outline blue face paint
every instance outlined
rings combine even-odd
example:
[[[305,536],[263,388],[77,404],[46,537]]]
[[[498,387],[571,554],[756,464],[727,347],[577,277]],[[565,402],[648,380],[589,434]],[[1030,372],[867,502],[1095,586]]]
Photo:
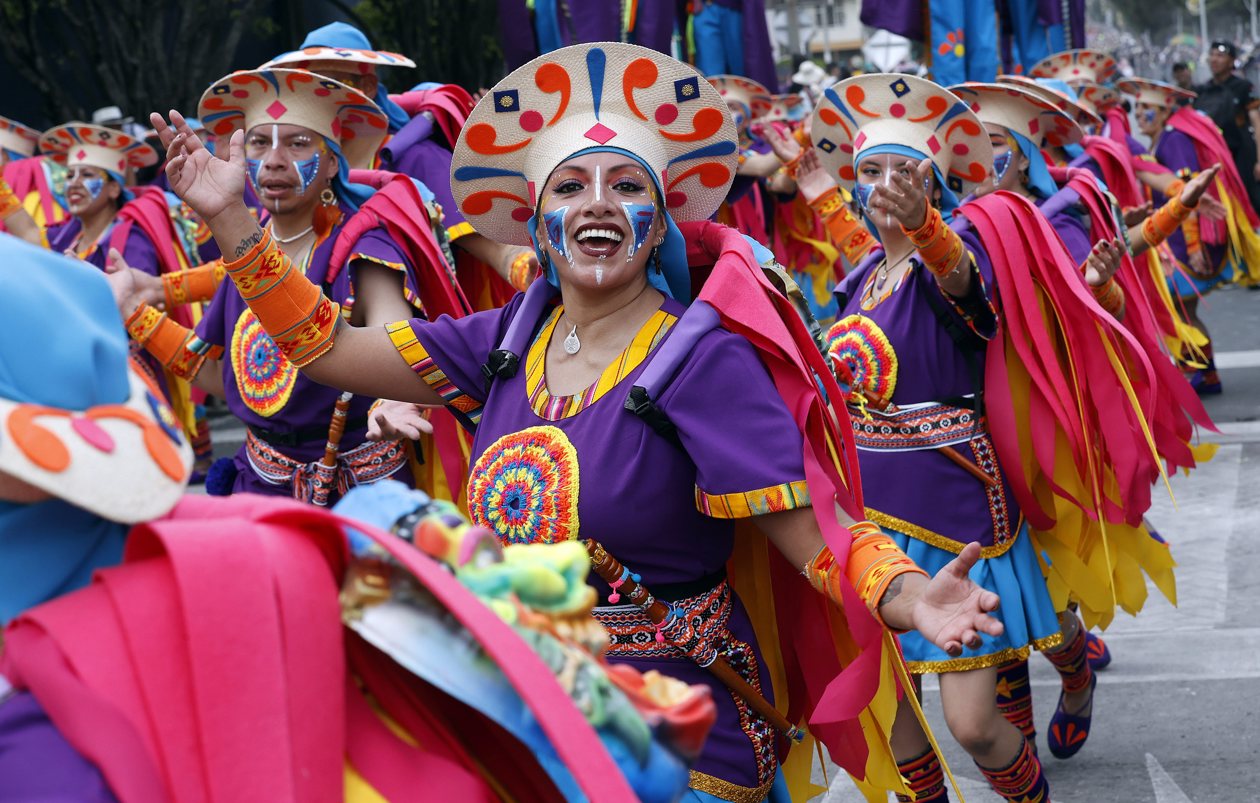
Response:
[[[996,156],[994,160],[995,183],[1000,183],[1010,166],[1013,159],[1013,151],[1008,150]]]
[[[102,193],[105,183],[104,178],[85,178],[82,183],[89,194],[92,201],[97,200]]]
[[[320,155],[317,151],[311,158],[301,161],[294,162],[296,167],[300,182],[299,194],[304,194],[307,189],[317,176],[320,164]]]
[[[257,193],[261,194],[261,189],[258,182],[258,176],[262,163],[262,159],[246,159],[247,170],[250,181]]]
[[[1151,109],[1142,113],[1141,121],[1148,125],[1152,124],[1156,121],[1157,114],[1156,110]]]
[[[626,202],[622,202],[621,206],[630,226],[632,237],[627,254],[627,261],[631,260],[638,251],[647,241],[651,233],[652,226],[655,216],[655,205]]]
[[[854,193],[858,200],[860,207],[865,210],[868,206],[871,195],[875,186],[874,184],[867,184],[857,183],[854,188]]]
[[[564,206],[550,212],[546,212],[543,216],[548,238],[555,251],[566,260],[570,260],[570,252],[568,248],[565,220],[570,207]]]

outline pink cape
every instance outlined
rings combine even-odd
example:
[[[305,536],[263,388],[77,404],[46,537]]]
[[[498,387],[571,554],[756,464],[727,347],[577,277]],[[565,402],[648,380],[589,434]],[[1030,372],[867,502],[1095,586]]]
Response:
[[[240,495],[227,498],[186,497],[168,518],[136,527],[130,535],[123,566],[99,572],[92,586],[28,611],[9,625],[1,669],[17,688],[30,690],[71,745],[98,767],[121,803],[225,800],[336,803],[342,799],[346,756],[371,786],[394,801],[498,799],[460,744],[482,745],[477,716],[441,718],[424,708],[425,686],[354,638],[346,645],[337,595],[348,563],[342,520],[323,510],[287,500]],[[503,621],[436,563],[391,535],[357,523],[349,523],[392,555],[430,591],[501,669],[539,723],[584,793],[592,800],[634,800],[633,793],[597,735],[537,655]],[[479,751],[477,758],[521,800],[547,799],[531,757],[518,747],[514,755],[492,738],[496,750]],[[347,650],[355,672],[384,709],[425,744],[424,752],[397,738],[367,706],[346,672]]]

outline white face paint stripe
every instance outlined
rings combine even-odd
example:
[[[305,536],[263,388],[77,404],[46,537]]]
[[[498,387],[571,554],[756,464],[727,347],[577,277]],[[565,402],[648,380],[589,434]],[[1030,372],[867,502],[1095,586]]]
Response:
[[[601,166],[597,165],[595,169],[595,198],[596,202],[602,201],[602,183]]]
[[[272,151],[278,151],[279,147],[278,124],[273,124],[272,137]]]

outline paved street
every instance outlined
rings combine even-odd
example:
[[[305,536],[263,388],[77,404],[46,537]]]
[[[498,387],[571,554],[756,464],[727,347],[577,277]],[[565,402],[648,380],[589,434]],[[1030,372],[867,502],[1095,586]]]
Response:
[[[1190,475],[1171,479],[1176,503],[1159,494],[1149,518],[1172,544],[1178,564],[1179,607],[1173,608],[1153,589],[1145,611],[1135,619],[1121,613],[1105,636],[1115,660],[1099,677],[1094,723],[1088,745],[1070,761],[1055,760],[1046,748],[1044,734],[1058,698],[1058,677],[1048,662],[1034,656],[1032,667],[1038,740],[1055,803],[1253,803],[1260,800],[1260,574],[1260,389],[1260,293],[1234,289],[1210,295],[1201,314],[1216,340],[1225,393],[1206,402],[1223,433],[1212,438],[1223,445],[1215,459]],[[927,684],[925,708],[969,803],[999,803],[965,753],[953,743],[942,719],[935,684]],[[855,803],[861,799],[845,776],[836,777],[831,767],[832,785],[824,803]]]

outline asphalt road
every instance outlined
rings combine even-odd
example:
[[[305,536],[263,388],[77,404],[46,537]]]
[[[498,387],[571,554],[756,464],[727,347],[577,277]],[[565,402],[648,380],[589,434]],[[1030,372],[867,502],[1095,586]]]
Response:
[[[1104,636],[1113,652],[1113,664],[1100,674],[1090,740],[1082,751],[1066,762],[1050,757],[1044,734],[1058,698],[1059,679],[1048,662],[1035,656],[1031,664],[1039,747],[1055,803],[1253,803],[1260,800],[1260,573],[1260,382],[1260,293],[1230,288],[1207,297],[1201,314],[1214,339],[1225,392],[1205,403],[1223,433],[1205,438],[1222,444],[1215,458],[1189,475],[1171,478],[1175,504],[1166,493],[1158,494],[1149,518],[1170,542],[1178,564],[1178,607],[1171,606],[1153,589],[1145,610],[1135,619],[1121,613]],[[969,803],[999,803],[967,755],[953,742],[943,721],[935,684],[928,683],[924,707]],[[826,803],[855,803],[861,799],[847,778],[830,766],[831,789],[822,799]]]

